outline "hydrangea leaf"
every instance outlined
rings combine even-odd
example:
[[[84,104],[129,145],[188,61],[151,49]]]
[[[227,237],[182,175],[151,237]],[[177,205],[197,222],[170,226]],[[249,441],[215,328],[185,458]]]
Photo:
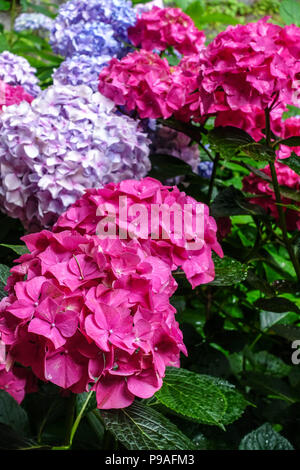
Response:
[[[226,425],[231,423],[240,417],[248,403],[240,393],[236,390],[234,386],[224,380],[207,375],[201,375],[187,370],[168,367],[166,371],[163,386],[155,395],[159,402],[179,414],[203,424],[216,425],[222,428]]]
[[[300,157],[298,156],[293,152],[291,156],[287,158],[283,159],[279,159],[278,161],[282,164],[286,165],[294,171],[299,175],[300,175]],[[299,138],[300,140],[300,137]]]
[[[4,390],[0,390],[0,423],[8,425],[17,431],[25,433],[27,429],[28,425],[28,419],[27,414],[23,408],[19,405],[15,399]]]
[[[241,264],[241,263],[229,257],[225,256],[222,258],[214,257],[213,255],[214,260],[215,270],[215,279],[208,285],[223,286],[228,286],[244,281],[247,277],[247,273],[249,266]]]
[[[119,441],[129,450],[190,450],[195,449],[195,445],[172,423],[160,413],[143,403],[135,402],[128,408],[113,410],[100,410],[101,417],[106,427],[114,436]]]
[[[246,435],[242,440],[239,446],[239,450],[292,450],[294,449],[291,443],[285,438],[275,431],[269,423],[265,423],[257,429]]]
[[[29,252],[28,248],[24,245],[16,245],[4,244],[0,244],[0,246],[5,246],[3,247],[9,248],[15,252],[16,254],[21,255],[26,254],[24,253],[29,253]]]

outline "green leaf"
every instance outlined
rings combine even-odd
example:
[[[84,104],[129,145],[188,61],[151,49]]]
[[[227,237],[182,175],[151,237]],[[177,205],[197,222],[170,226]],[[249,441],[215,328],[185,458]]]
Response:
[[[180,159],[169,155],[158,154],[154,154],[150,156],[152,168],[150,174],[150,176],[154,177],[161,180],[178,176],[192,174],[191,167],[187,163]]]
[[[5,0],[0,0],[0,10],[3,11],[8,11],[10,8],[10,2]]]
[[[294,136],[284,139],[281,140],[276,143],[279,143],[280,145],[284,145],[292,147],[300,146],[300,136]]]
[[[260,327],[262,330],[266,330],[270,328],[288,315],[287,313],[282,313],[282,314],[270,312],[268,311],[261,311],[260,314]]]
[[[30,252],[26,246],[27,245],[14,245],[4,244],[0,244],[0,246],[3,246],[9,248],[15,252],[16,254],[21,255],[28,253]]]
[[[214,256],[213,257],[215,268],[215,279],[207,285],[222,286],[228,286],[239,283],[243,281],[247,278],[247,273],[249,266],[241,264],[241,263],[227,256],[221,258]]]
[[[2,52],[9,49],[9,45],[6,38],[5,34],[1,33],[0,36],[0,52]]]
[[[82,392],[84,393],[77,394],[76,397],[76,409],[78,414],[80,413],[83,407],[85,407],[84,409],[84,413],[82,414],[86,414],[93,410],[97,408],[96,393],[95,395],[95,391],[89,399],[89,393],[87,392]],[[88,403],[87,401],[88,398]]]
[[[159,402],[173,411],[183,416],[204,424],[215,425],[222,427],[233,422],[240,417],[247,405],[247,403],[243,396],[236,390],[234,386],[225,381],[218,378],[207,375],[201,375],[187,370],[167,367],[166,374],[163,382],[163,386],[155,395]]]
[[[288,111],[284,112],[282,116],[283,121],[284,120],[290,117],[292,117],[296,116],[300,114],[300,108],[294,106],[288,105],[287,104]]]
[[[35,5],[37,4],[27,2],[27,7],[29,7],[36,12],[41,13],[52,18],[55,18],[56,15],[53,13],[47,8],[41,5]]]
[[[195,449],[195,445],[172,423],[164,416],[150,407],[139,402],[135,402],[128,408],[112,410],[103,410],[99,411],[101,417],[106,427],[114,436],[119,441],[129,450],[191,450]]]
[[[246,154],[249,157],[256,161],[263,161],[272,162],[274,161],[276,157],[275,150],[274,150],[267,146],[263,144],[257,143],[251,143],[244,145],[240,146],[239,150]]]
[[[211,205],[211,215],[214,217],[223,217],[237,215],[249,215],[266,216],[266,213],[261,206],[254,204],[248,202],[242,192],[230,185],[229,187],[221,191],[216,197]]]
[[[278,335],[288,340],[289,341],[300,340],[300,328],[296,326],[292,325],[289,325],[277,324],[272,326],[272,330]]]
[[[28,427],[28,418],[26,413],[24,409],[19,405],[15,399],[4,390],[0,390],[0,423],[8,425],[20,433],[25,433]]]
[[[261,394],[271,398],[275,398],[290,403],[294,403],[299,401],[299,394],[297,395],[295,391],[282,379],[258,372],[248,371],[245,377],[245,381],[246,385],[261,393]],[[291,351],[292,354],[292,348]]]
[[[239,446],[239,450],[292,450],[294,449],[290,442],[285,438],[275,431],[269,423],[265,423],[257,429],[246,435],[242,440]]]
[[[288,25],[293,24],[300,26],[300,2],[297,0],[283,0],[280,5],[279,13],[284,22]]]
[[[245,356],[250,362],[252,368],[258,372],[275,377],[281,378],[287,376],[291,370],[291,366],[287,364],[280,358],[272,354],[267,351],[260,351],[256,353],[252,353],[248,348],[245,352]]]
[[[214,23],[219,23],[227,25],[236,25],[240,23],[240,22],[239,18],[234,17],[230,15],[225,14],[216,12],[216,13],[202,15],[197,18],[193,18],[196,26],[200,28],[201,28],[205,25],[216,24]]]
[[[10,269],[8,266],[1,264],[0,265],[0,299],[7,296],[7,292],[4,289],[7,283],[7,278],[9,277],[10,273]]]
[[[298,156],[293,152],[291,156],[288,158],[284,159],[280,159],[278,160],[281,164],[286,165],[294,171],[299,175],[300,175],[300,157]]]
[[[271,298],[261,298],[254,302],[255,307],[262,310],[276,313],[293,312],[300,313],[300,309],[292,302],[289,300],[285,298],[275,297]]]
[[[254,139],[246,132],[241,129],[231,126],[221,126],[213,129],[208,133],[208,139],[211,146],[214,150],[220,153],[220,155],[226,159],[230,159],[235,156],[240,147],[250,144],[255,144]]]

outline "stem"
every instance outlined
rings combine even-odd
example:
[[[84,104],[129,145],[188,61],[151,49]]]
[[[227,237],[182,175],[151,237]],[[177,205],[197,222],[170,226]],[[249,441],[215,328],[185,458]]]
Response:
[[[300,266],[299,261],[297,257],[291,244],[291,240],[289,238],[287,230],[285,214],[281,205],[280,204],[282,203],[281,198],[279,186],[277,176],[274,162],[270,162],[269,164],[271,172],[272,177],[272,181],[274,189],[277,206],[279,217],[280,226],[282,233],[283,239],[296,273],[299,282],[300,284]]]
[[[70,436],[69,444],[70,448],[73,442],[73,439],[77,430],[81,420],[84,412],[88,404],[91,397],[94,392],[91,390],[88,394],[85,402],[76,418],[76,419],[72,427],[70,435]]]
[[[208,203],[210,203],[212,197],[213,187],[214,189],[214,184],[217,168],[218,163],[220,159],[220,155],[218,152],[215,157],[213,167],[212,174],[210,180],[208,195]]]
[[[13,31],[14,27],[14,24],[17,13],[16,10],[16,0],[12,0],[12,3],[10,13],[10,31]]]

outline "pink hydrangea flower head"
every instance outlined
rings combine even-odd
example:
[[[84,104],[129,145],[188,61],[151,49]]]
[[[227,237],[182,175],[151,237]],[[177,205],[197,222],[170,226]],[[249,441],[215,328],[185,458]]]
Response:
[[[96,392],[98,408],[122,408],[131,404],[135,397],[150,398],[161,386],[166,366],[178,366],[181,351],[186,354],[181,331],[175,318],[176,309],[170,304],[170,298],[178,286],[171,273],[180,266],[193,286],[210,281],[215,276],[211,254],[212,250],[223,255],[216,238],[216,222],[208,215],[208,208],[202,204],[204,219],[204,237],[202,245],[194,251],[186,247],[184,241],[175,237],[174,226],[170,223],[169,239],[151,239],[148,232],[142,236],[130,214],[130,209],[139,202],[147,209],[154,203],[162,203],[170,207],[175,201],[181,206],[188,202],[194,208],[196,202],[174,187],[170,188],[151,178],[146,178],[140,181],[132,180],[108,184],[102,189],[91,189],[60,217],[52,232],[46,230],[23,237],[30,252],[19,258],[17,265],[13,268],[6,288],[9,295],[0,302],[0,337],[6,346],[10,370],[17,363],[30,369],[39,380],[52,382],[63,389],[78,393],[92,389]],[[118,237],[100,237],[98,224],[105,219],[106,207],[116,207]],[[122,196],[128,199],[128,215],[131,228],[128,232],[135,236],[121,237],[121,230],[125,229],[119,210],[119,201]],[[159,229],[166,228],[162,218]],[[186,237],[190,238],[191,226]]]
[[[148,51],[153,51],[155,50],[162,51],[172,46],[180,53],[186,55],[197,53],[204,47],[205,37],[204,33],[197,29],[192,19],[179,8],[160,8],[155,6],[149,11],[143,12],[133,27],[129,28],[128,33],[128,37],[134,45],[142,48]]]
[[[219,33],[203,52],[201,70],[198,81],[199,89],[199,95],[198,110],[201,115],[226,111],[241,111],[245,113],[252,113],[254,109],[275,108],[274,101],[277,106],[289,104],[295,104],[296,97],[295,88],[298,82],[300,68],[297,42],[300,36],[300,28],[282,27],[267,22],[267,18],[263,18],[255,23],[249,23],[244,25],[230,26],[223,32]]]
[[[166,59],[162,59],[157,54],[143,50],[129,54],[121,60],[113,58],[107,67],[102,70],[99,77],[99,91],[118,105],[124,105],[128,111],[136,110],[141,118],[167,118],[183,107],[186,100],[186,96],[189,91],[181,74],[176,73],[176,68],[170,67]]]

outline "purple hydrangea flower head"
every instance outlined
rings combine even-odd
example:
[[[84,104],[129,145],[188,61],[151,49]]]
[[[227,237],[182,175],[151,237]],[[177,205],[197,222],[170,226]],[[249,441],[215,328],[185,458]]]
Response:
[[[145,176],[150,169],[149,152],[149,141],[145,133],[140,129],[139,122],[127,116],[115,113],[115,104],[99,93],[94,93],[90,87],[83,85],[74,87],[55,84],[45,90],[30,104],[24,102],[19,105],[10,106],[0,116],[0,205],[2,210],[12,217],[19,218],[27,229],[32,231],[45,227],[51,227],[61,213],[79,198],[87,188],[100,187],[109,182],[118,182],[124,179],[139,179]]]
[[[38,30],[49,31],[53,28],[54,20],[47,16],[41,13],[21,13],[16,19],[14,25],[14,30],[18,32],[26,30]]]
[[[121,56],[127,53],[127,49],[124,45],[123,41],[128,42],[127,29],[135,24],[136,18],[136,14],[130,2],[126,0],[71,0],[60,6],[58,17],[56,17],[50,38],[50,43],[54,51],[64,56],[69,56],[75,53],[98,55],[109,53],[111,56],[116,55]]]
[[[30,94],[35,97],[39,94],[41,90],[38,84],[39,81],[35,74],[36,73],[36,69],[30,66],[29,62],[24,58],[14,54],[8,51],[5,51],[0,54],[0,79],[9,84],[13,86],[21,86]]]
[[[115,39],[113,30],[111,26],[102,22],[95,21],[90,23],[72,25],[68,31],[66,31],[58,48],[54,50],[67,57],[70,57],[76,54],[84,55],[82,54],[93,55],[110,55],[110,57],[116,56],[120,57],[125,49],[127,50],[123,43]]]
[[[98,91],[98,77],[103,67],[107,65],[111,58],[110,56],[100,56],[78,55],[74,55],[74,56],[67,58],[52,75],[54,83],[59,83],[63,85],[71,85],[75,86],[77,85],[86,84],[93,89],[94,92]]]

